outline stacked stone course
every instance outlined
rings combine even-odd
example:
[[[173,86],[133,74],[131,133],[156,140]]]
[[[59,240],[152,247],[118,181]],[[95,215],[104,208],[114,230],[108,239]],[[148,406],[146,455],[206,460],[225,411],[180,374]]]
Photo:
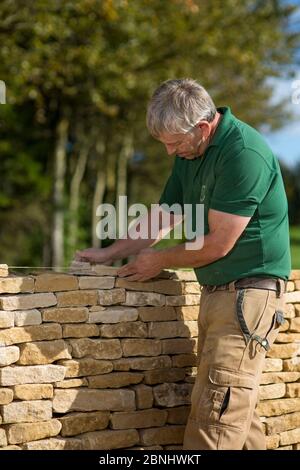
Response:
[[[156,279],[146,282],[129,282],[116,276],[117,268],[79,263],[74,263],[67,274],[50,272],[45,274],[19,275],[9,274],[6,265],[0,265],[0,450],[123,449],[181,449],[185,425],[190,410],[190,399],[196,372],[197,328],[201,290],[192,271],[164,271]],[[260,388],[260,402],[258,408],[265,430],[269,449],[300,449],[300,271],[293,271],[289,282],[285,315],[286,321],[273,347],[269,352]]]

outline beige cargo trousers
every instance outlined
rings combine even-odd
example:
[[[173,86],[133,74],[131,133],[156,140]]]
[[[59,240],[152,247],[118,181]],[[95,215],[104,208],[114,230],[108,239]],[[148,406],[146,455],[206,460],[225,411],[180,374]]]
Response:
[[[202,288],[200,311],[198,322],[199,332],[197,358],[198,356],[197,374],[191,397],[191,409],[184,435],[183,449],[204,450],[263,450],[267,447],[259,416],[255,410],[258,398],[258,390],[266,353],[276,338],[280,325],[283,321],[284,302],[283,297],[284,281],[280,280],[280,292],[254,288],[236,289],[233,282],[229,284],[229,289],[212,291],[207,287]]]

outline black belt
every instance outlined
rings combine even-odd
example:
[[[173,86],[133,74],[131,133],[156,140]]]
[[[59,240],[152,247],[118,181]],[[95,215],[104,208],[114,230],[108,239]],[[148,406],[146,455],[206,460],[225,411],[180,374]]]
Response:
[[[277,297],[281,297],[286,290],[287,281],[280,278],[270,278],[250,277],[245,278],[241,279],[228,283],[220,285],[205,285],[203,286],[209,293],[218,290],[226,290],[247,289],[252,288],[257,289],[261,289],[274,291],[277,293]]]

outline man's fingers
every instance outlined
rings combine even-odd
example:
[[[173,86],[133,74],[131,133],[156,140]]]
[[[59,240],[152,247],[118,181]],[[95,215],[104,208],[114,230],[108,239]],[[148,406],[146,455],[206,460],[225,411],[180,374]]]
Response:
[[[130,263],[125,265],[117,271],[117,275],[121,277],[136,273],[136,269],[134,263]]]
[[[126,281],[139,281],[141,277],[141,275],[139,274],[133,274],[135,275],[128,276],[126,277]]]

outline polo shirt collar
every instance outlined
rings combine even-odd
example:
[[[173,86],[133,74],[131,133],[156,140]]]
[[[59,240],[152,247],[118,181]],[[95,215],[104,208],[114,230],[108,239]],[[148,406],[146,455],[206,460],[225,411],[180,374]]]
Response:
[[[218,107],[217,110],[223,116],[217,127],[217,129],[214,135],[212,140],[208,146],[207,148],[208,148],[212,146],[218,146],[222,143],[224,138],[232,124],[234,120],[234,116],[232,115],[230,107]]]

